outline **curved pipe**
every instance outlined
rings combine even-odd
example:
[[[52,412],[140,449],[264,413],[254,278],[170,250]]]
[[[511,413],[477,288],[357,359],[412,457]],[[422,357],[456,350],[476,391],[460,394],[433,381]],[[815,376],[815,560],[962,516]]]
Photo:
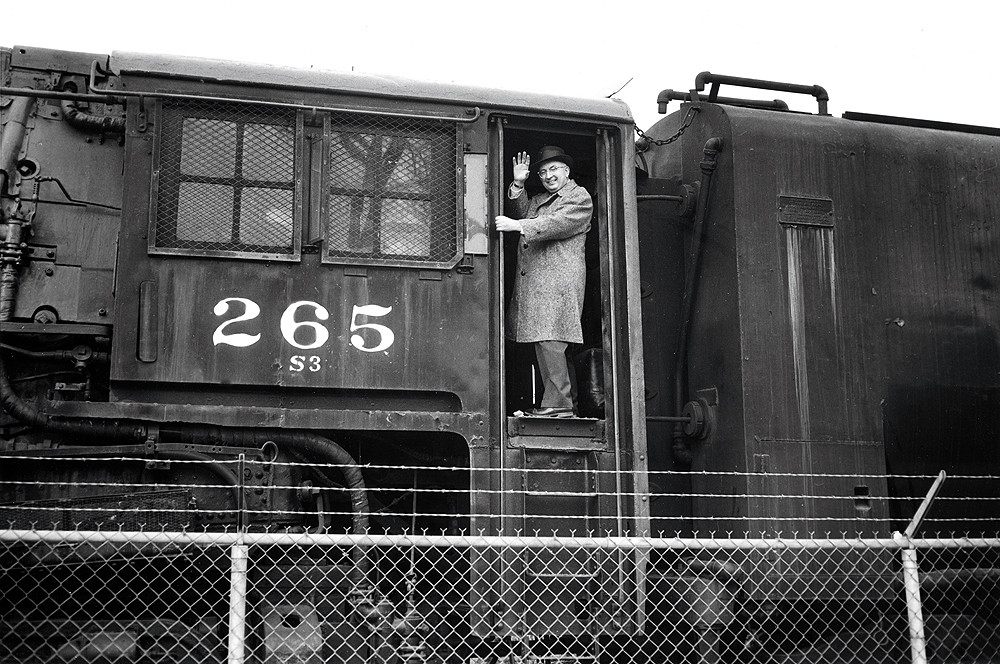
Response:
[[[367,534],[369,526],[369,505],[364,478],[353,457],[334,441],[316,434],[306,432],[244,428],[225,428],[201,425],[185,425],[180,430],[181,442],[219,444],[226,446],[262,447],[269,442],[287,446],[312,458],[324,459],[339,466],[345,478],[351,500],[352,512],[352,530],[357,534]],[[351,553],[355,565],[352,571],[352,579],[359,589],[366,590],[370,585],[368,581],[371,568],[371,562],[364,546],[357,546]]]
[[[722,138],[714,137],[705,142],[704,157],[700,164],[702,180],[693,231],[691,253],[686,275],[682,302],[681,327],[677,346],[674,383],[675,413],[681,413],[684,405],[684,396],[685,370],[702,249],[703,229],[708,207],[710,187],[717,164],[717,157],[722,148]],[[674,458],[681,463],[691,464],[691,452],[684,433],[684,422],[676,422],[672,433],[672,445]]]
[[[105,116],[99,116],[83,112],[79,107],[79,100],[72,98],[61,98],[60,105],[64,120],[71,126],[81,131],[91,133],[111,133],[124,135],[126,128],[125,118]],[[73,93],[78,92],[75,83],[69,82],[65,87],[66,91]]]
[[[223,465],[207,455],[192,451],[171,450],[166,452],[158,451],[157,454],[164,457],[179,460],[183,460],[203,462],[212,472],[222,479],[225,483],[229,485],[234,499],[235,509],[239,509],[241,502],[241,484],[239,479],[235,473]]]
[[[263,448],[267,442],[290,446],[314,458],[325,459],[340,466],[345,478],[351,498],[353,531],[357,534],[367,534],[369,506],[364,478],[353,457],[334,441],[313,433],[279,430],[267,430],[247,428],[226,428],[201,425],[179,425],[178,431],[181,441],[194,444],[221,444],[227,446]],[[104,443],[127,441],[144,443],[147,436],[147,428],[144,423],[107,421],[55,420],[26,403],[14,392],[7,375],[5,363],[0,356],[0,408],[21,423],[44,430],[99,439]],[[371,563],[360,547],[355,556],[358,585],[366,585]],[[237,505],[241,497],[237,490]]]
[[[107,116],[100,116],[89,114],[79,110],[78,101],[70,99],[63,99],[60,104],[64,118],[69,125],[79,130],[90,133],[105,133],[124,134],[126,126],[125,119]]]
[[[55,420],[26,403],[14,392],[6,371],[6,363],[0,359],[0,408],[9,415],[23,424],[44,430],[101,439],[104,444],[125,442],[132,443],[137,442],[142,443],[146,440],[147,429],[145,425],[133,422],[95,421],[71,421]]]
[[[369,505],[364,478],[353,457],[334,441],[316,434],[305,432],[248,428],[227,428],[202,425],[184,425],[179,431],[181,442],[199,444],[211,443],[226,446],[262,447],[268,441],[293,448],[315,459],[321,459],[340,466],[351,497],[353,530],[360,535],[366,533],[369,525],[368,517]]]

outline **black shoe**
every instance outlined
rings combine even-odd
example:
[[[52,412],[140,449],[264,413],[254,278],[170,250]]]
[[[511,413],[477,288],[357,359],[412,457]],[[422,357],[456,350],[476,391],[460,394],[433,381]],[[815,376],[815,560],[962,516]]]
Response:
[[[532,416],[541,417],[568,418],[574,418],[574,413],[572,407],[544,407],[542,408],[532,409],[528,414]]]

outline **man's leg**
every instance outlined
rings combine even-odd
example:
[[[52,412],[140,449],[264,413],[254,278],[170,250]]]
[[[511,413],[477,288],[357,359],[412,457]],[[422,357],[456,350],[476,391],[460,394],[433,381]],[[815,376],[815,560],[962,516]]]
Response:
[[[572,409],[573,405],[571,394],[572,388],[566,355],[567,343],[559,341],[543,341],[535,343],[535,350],[543,385],[543,395],[541,403],[541,408],[568,408]]]

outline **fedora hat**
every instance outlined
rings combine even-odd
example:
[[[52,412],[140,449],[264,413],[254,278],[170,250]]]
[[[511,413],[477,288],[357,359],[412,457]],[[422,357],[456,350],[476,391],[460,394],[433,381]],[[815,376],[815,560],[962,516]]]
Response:
[[[551,161],[557,161],[563,163],[572,168],[573,164],[572,158],[564,152],[562,148],[554,146],[544,146],[539,152],[533,165],[536,170],[545,164]]]

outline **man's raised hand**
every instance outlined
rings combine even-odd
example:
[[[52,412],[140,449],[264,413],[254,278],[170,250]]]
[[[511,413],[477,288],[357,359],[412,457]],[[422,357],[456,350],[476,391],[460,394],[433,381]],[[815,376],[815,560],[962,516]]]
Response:
[[[529,175],[530,157],[527,152],[519,152],[513,159],[513,178],[515,183],[523,186]]]

